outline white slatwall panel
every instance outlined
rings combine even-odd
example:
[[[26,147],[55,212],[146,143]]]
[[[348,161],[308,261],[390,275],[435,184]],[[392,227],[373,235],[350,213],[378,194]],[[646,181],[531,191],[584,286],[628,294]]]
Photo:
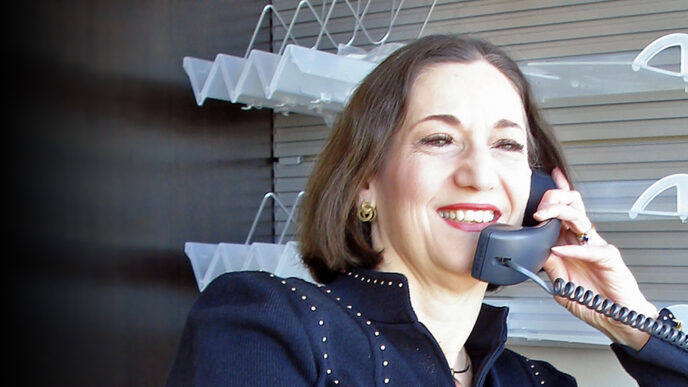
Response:
[[[641,0],[613,1],[438,1],[425,33],[465,33],[489,40],[505,49],[517,60],[543,60],[585,55],[637,52],[656,38],[672,32],[688,32],[688,0],[649,1]],[[688,173],[688,94],[678,91],[666,91],[553,100],[543,106],[545,115],[554,126],[572,167],[575,183],[580,187],[600,187],[608,182],[621,181],[639,187],[672,173]],[[661,305],[688,301],[688,226],[677,219],[601,221],[596,223],[603,236],[619,247],[648,297]],[[274,129],[274,157],[303,156],[303,162],[298,165],[274,165],[275,190],[290,204],[303,186],[329,131],[320,118],[293,115],[286,117],[275,114]],[[415,39],[431,0],[408,0],[391,35],[390,42]],[[375,1],[365,22],[373,37],[381,36],[389,19],[389,1]],[[337,9],[331,22],[333,36],[341,43],[350,37],[352,21],[345,10]],[[499,298],[543,298],[543,291],[530,282],[500,290]],[[310,17],[302,17],[296,31],[303,45],[311,44],[318,30]],[[288,15],[297,2],[289,0],[277,0],[273,3]],[[281,231],[287,217],[276,213],[276,230]],[[284,32],[274,29],[275,40],[279,42]],[[333,49],[329,43],[323,42],[321,49]]]

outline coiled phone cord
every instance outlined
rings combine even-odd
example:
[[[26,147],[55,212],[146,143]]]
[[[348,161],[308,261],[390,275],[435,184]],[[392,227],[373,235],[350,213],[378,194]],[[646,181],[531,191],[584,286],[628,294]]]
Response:
[[[525,275],[534,281],[548,293],[554,296],[561,296],[631,327],[641,330],[684,350],[688,351],[688,335],[675,327],[631,310],[597,294],[590,290],[586,290],[583,286],[577,286],[572,282],[567,282],[561,278],[554,280],[551,290],[539,276],[509,259],[500,259],[501,263]]]

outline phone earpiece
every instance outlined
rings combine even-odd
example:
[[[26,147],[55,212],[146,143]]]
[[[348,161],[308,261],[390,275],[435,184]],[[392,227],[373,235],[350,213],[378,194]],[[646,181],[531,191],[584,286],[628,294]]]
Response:
[[[523,226],[531,227],[541,223],[534,219],[533,215],[536,211],[541,200],[545,192],[548,190],[557,188],[556,184],[550,175],[543,171],[535,169],[532,172],[530,193],[525,212],[523,222]]]

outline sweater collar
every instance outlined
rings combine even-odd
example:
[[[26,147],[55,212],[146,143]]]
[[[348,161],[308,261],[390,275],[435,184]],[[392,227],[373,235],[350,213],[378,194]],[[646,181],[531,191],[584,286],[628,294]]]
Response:
[[[372,321],[387,323],[417,323],[418,319],[411,305],[407,279],[403,274],[357,269],[341,275],[328,286],[330,293],[349,308],[355,308],[365,314],[368,319]],[[465,344],[466,349],[470,355],[474,367],[473,385],[483,385],[492,366],[498,357],[503,352],[507,337],[507,319],[508,307],[499,307],[483,304],[473,329]]]
[[[353,305],[371,320],[386,323],[413,323],[419,321],[411,305],[408,283],[406,277],[401,274],[361,269],[357,269],[350,272],[342,274],[329,285],[335,296],[341,297],[341,302],[349,305]],[[483,303],[475,325],[466,343],[466,347],[475,365],[479,364],[478,357],[487,361],[491,354],[503,347],[507,337],[507,328],[506,323],[508,312],[508,307],[495,307]]]
[[[472,386],[482,386],[489,371],[499,355],[503,352],[505,344],[507,340],[507,323],[508,307],[496,307],[483,303],[474,327],[465,344],[465,348],[470,355],[471,360],[475,367]]]
[[[359,269],[343,273],[328,286],[332,289],[332,295],[341,298],[340,302],[346,305],[351,305],[364,314],[372,321],[387,323],[412,323],[418,320],[411,306],[407,278],[402,274]]]

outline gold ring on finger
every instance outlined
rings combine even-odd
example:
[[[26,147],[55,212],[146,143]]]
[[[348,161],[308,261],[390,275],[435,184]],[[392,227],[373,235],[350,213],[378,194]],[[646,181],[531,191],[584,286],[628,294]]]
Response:
[[[591,223],[591,225],[587,232],[579,233],[575,233],[579,244],[583,245],[587,245],[587,244],[589,240],[589,234],[595,229],[594,224]]]

